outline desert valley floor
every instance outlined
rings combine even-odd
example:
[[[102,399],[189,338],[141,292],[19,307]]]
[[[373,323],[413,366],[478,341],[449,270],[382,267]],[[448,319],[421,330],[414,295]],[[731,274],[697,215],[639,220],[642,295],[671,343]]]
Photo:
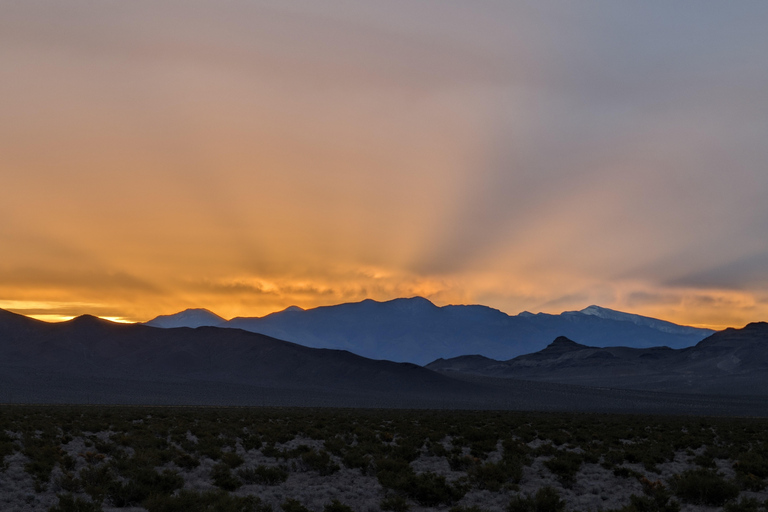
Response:
[[[5,406],[0,407],[0,508],[4,511],[244,511],[328,512],[393,510],[475,512],[481,511],[694,510],[762,510],[768,496],[768,420],[669,416],[506,412],[272,408],[232,408],[64,406]]]

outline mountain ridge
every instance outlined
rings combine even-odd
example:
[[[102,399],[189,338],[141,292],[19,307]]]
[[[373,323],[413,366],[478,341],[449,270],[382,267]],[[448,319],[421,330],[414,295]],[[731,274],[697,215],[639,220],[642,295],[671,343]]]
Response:
[[[47,323],[0,310],[0,402],[7,403],[283,406],[487,409],[616,412],[637,412],[671,414],[768,415],[768,403],[763,396],[721,396],[604,388],[459,373],[449,374],[407,363],[371,360],[344,350],[316,349],[238,329],[203,326],[196,328],[160,328],[137,324],[119,324],[88,315],[59,323]],[[728,332],[734,341],[745,333]],[[573,345],[561,339],[549,345]]]
[[[599,387],[704,393],[760,395],[768,395],[768,322],[751,323],[740,329],[730,328],[713,334],[691,347],[676,349],[665,347],[640,348],[618,347],[597,347],[582,345],[567,339],[560,338],[540,351],[503,361],[469,356],[436,360],[424,366],[446,374],[460,373],[486,376]]]
[[[680,348],[691,346],[711,334],[712,330],[677,325],[664,321],[592,306],[581,311],[568,311],[559,315],[522,313],[518,315],[509,315],[497,309],[481,305],[448,305],[439,307],[423,297],[412,297],[380,302],[372,299],[304,310],[291,308],[260,317],[236,317],[216,326],[238,328],[292,341],[309,347],[343,349],[374,359],[385,359],[423,365],[441,357],[453,357],[474,353],[497,359],[505,359],[539,350],[560,334],[597,346],[622,345],[640,347],[664,345]]]

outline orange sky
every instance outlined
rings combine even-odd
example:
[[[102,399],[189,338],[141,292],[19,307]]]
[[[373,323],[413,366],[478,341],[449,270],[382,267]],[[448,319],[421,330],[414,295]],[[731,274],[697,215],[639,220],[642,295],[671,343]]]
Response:
[[[67,4],[33,0],[0,5],[0,307],[52,320],[85,313],[138,322],[191,307],[205,307],[223,316],[259,316],[294,304],[307,307],[351,301],[421,295],[438,303],[482,303],[513,314],[525,310],[557,313],[594,304],[689,324],[721,327],[768,319],[768,145],[768,78],[765,4],[651,3],[631,6],[599,1],[579,7],[561,3],[416,1],[364,2],[177,1]]]

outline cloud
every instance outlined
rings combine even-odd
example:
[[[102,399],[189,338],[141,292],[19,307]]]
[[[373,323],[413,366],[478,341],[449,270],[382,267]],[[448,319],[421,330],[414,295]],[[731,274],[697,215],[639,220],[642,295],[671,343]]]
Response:
[[[768,91],[766,4],[682,1],[633,4],[597,1],[577,6],[556,2],[433,1],[351,2],[149,2],[61,4],[40,0],[0,6],[0,211],[1,299],[97,303],[136,319],[203,304],[224,314],[259,314],[295,303],[307,307],[340,301],[422,294],[441,302],[486,302],[506,311],[580,309],[592,303],[636,307],[646,312],[704,323],[708,297],[729,297],[734,321],[768,313],[760,301],[768,233],[767,173]]]
[[[768,281],[768,253],[760,253],[745,257],[683,276],[671,281],[670,285],[675,286],[737,290],[758,290],[764,288]]]

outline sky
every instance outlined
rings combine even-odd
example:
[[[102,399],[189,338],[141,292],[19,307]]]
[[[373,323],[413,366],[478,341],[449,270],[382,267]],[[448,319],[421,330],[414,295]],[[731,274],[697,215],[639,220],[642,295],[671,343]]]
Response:
[[[4,0],[0,10],[0,307],[50,321],[87,313],[124,321],[144,321],[191,307],[205,307],[225,317],[260,316],[293,305],[304,307],[422,295],[439,305],[480,303],[514,314],[523,311],[557,313],[594,304],[687,324],[719,328],[768,319],[768,5],[765,1],[480,0],[174,1]]]

